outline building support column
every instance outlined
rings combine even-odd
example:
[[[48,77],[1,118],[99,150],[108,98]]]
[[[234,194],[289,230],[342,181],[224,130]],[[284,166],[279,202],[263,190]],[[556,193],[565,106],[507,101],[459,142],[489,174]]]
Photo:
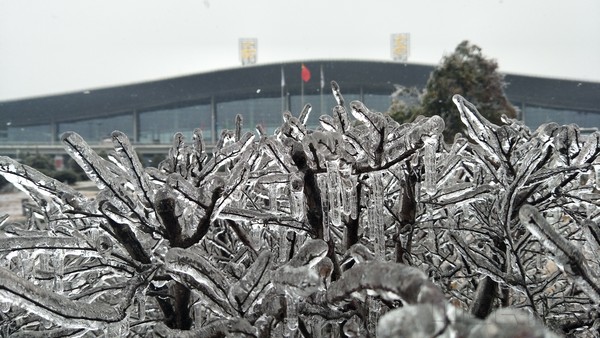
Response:
[[[217,107],[214,96],[211,96],[211,101],[210,105],[211,109],[211,142],[213,145],[217,143],[217,128],[218,124],[217,113]]]
[[[360,101],[364,104],[366,105],[364,98],[364,93],[362,85],[360,88]]]
[[[133,142],[135,143],[139,143],[140,141],[140,121],[139,114],[138,110],[133,110],[132,113],[132,122]]]
[[[57,143],[59,140],[59,134],[58,136],[59,130],[59,124],[53,120],[50,123],[50,144],[53,145],[57,144]]]

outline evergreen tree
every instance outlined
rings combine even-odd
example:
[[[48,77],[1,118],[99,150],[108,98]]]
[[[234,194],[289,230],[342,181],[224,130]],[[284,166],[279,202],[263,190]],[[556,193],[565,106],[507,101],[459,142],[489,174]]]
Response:
[[[510,103],[504,93],[504,86],[503,75],[498,72],[498,65],[495,60],[486,58],[482,53],[481,48],[464,40],[458,45],[453,53],[444,57],[440,66],[433,71],[420,98],[420,104],[416,106],[404,106],[395,101],[390,109],[390,115],[395,119],[401,122],[405,119],[412,119],[417,115],[433,116],[438,115],[444,119],[446,127],[444,134],[447,141],[451,141],[455,134],[462,131],[464,127],[460,120],[460,115],[452,100],[453,95],[458,94],[464,97],[478,107],[480,113],[493,123],[499,124],[502,114],[512,118],[516,117],[516,110]]]

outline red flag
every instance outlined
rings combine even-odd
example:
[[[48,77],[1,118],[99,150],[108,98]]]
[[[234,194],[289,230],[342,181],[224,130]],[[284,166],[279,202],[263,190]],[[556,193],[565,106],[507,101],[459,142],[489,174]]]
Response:
[[[308,82],[310,80],[311,76],[310,70],[303,64],[302,63],[301,70],[301,77],[304,82]]]

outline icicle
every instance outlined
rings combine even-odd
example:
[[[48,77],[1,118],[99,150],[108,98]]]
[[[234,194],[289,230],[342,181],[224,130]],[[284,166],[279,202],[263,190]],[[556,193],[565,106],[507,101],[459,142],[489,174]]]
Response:
[[[277,203],[276,186],[272,186],[268,191],[269,205],[269,209],[274,212],[275,211],[277,211]]]
[[[329,218],[333,226],[342,226],[341,215],[341,211],[342,205],[341,198],[341,190],[342,188],[338,162],[334,161],[326,161],[327,175],[327,192],[329,195]]]
[[[321,193],[321,199],[323,231],[323,240],[328,241],[329,239],[329,232],[330,232],[329,228],[330,224],[329,215],[329,209],[330,203],[329,198],[327,177],[324,175],[318,175],[317,180],[318,185]]]
[[[348,204],[350,204],[350,215],[351,219],[357,219],[358,215],[357,187],[358,187],[357,177],[355,176],[351,176],[350,179],[351,184],[348,190],[347,189],[348,195]]]
[[[129,333],[129,320],[130,319],[126,318],[124,320],[118,323],[111,324],[107,325],[104,329],[104,336],[107,337],[127,337]]]
[[[51,272],[50,267],[50,265],[49,260],[50,262],[49,254],[45,252],[40,252],[38,255],[38,268],[37,268],[40,273],[40,275],[44,275],[50,272]],[[47,286],[48,281],[43,279],[39,281],[40,285]],[[89,250],[87,250],[83,252],[87,252]]]
[[[202,327],[205,323],[205,311],[204,307],[201,303],[197,301],[193,306],[194,318],[194,327],[198,328]]]
[[[1,301],[0,304],[0,311],[3,313],[8,313],[11,309],[11,302],[3,301]],[[8,335],[5,336],[8,337]]]
[[[33,269],[34,265],[32,259],[27,251],[20,250],[18,254],[18,258],[20,261],[22,277],[29,280],[32,280],[34,276],[33,275]]]
[[[352,191],[356,187],[353,183],[351,178],[352,172],[352,167],[349,165],[343,165],[343,164],[339,167],[340,175],[340,186],[341,210],[342,213],[347,216],[351,215],[351,210],[353,206],[351,199]]]
[[[424,182],[424,187],[427,194],[431,196],[437,192],[436,184],[437,186],[436,159],[436,151],[438,144],[438,136],[434,135],[425,139],[424,146],[424,173],[425,177]]]
[[[3,313],[7,313],[10,311],[11,307],[11,302],[7,301],[0,301],[0,311]],[[11,259],[7,257],[4,257],[0,262],[0,266],[10,271]],[[7,337],[10,335],[6,334],[8,335],[2,335]]]
[[[372,297],[368,297],[368,321],[367,326],[368,332],[370,337],[376,337],[376,333],[377,325],[381,311],[381,306],[380,301]]]
[[[370,174],[371,175],[370,180],[369,199],[367,199],[370,203],[367,212],[367,218],[368,226],[371,232],[370,236],[374,242],[374,252],[377,260],[385,261],[385,227],[383,215],[383,174],[381,171],[377,171]]]
[[[356,315],[355,315],[349,319],[343,326],[343,333],[347,336],[345,337],[354,338],[364,337],[365,335],[363,329],[362,331],[362,327],[360,318]]]
[[[302,221],[304,217],[304,182],[302,177],[298,174],[290,174],[289,185],[290,197],[289,195],[290,210],[291,216],[298,221]]]
[[[298,303],[299,299],[290,294],[286,293],[286,315],[284,319],[285,328],[284,337],[294,337],[296,332],[298,328]]]
[[[260,225],[256,224],[252,224],[251,227],[250,234],[251,232],[252,241],[255,249],[263,248],[262,247],[263,243],[262,238],[262,229]]]
[[[289,246],[290,248],[289,242],[287,238],[287,233],[288,231],[286,227],[280,225],[279,228],[279,239],[280,243],[279,248],[279,261],[283,264],[287,262],[289,253]]]
[[[136,300],[138,307],[138,320],[143,321],[145,320],[146,312],[146,302],[145,295],[143,290],[139,290],[136,294]]]
[[[56,249],[52,255],[52,262],[54,269],[54,291],[60,293],[64,292],[64,283],[63,279],[64,275],[64,250],[60,249]]]

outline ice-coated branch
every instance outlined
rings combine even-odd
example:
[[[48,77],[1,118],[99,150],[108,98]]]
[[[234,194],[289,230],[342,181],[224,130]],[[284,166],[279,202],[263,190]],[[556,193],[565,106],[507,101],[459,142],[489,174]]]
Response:
[[[172,329],[160,322],[154,329],[154,336],[162,338],[192,338],[196,337],[217,338],[229,336],[236,337],[259,337],[258,330],[247,321],[243,319],[240,318],[236,319],[219,320],[202,327],[191,330],[184,330]]]
[[[180,273],[189,276],[189,279],[184,279],[180,282],[190,285],[198,293],[206,297],[206,301],[218,306],[223,314],[232,315],[234,311],[227,299],[227,294],[230,283],[210,262],[188,249],[176,248],[172,248],[167,253],[165,257],[165,265],[168,272],[175,273]]]
[[[149,273],[145,273],[134,278],[128,288],[123,291],[123,300],[116,306],[111,305],[97,301],[90,304],[73,300],[44,288],[40,287],[29,281],[24,280],[9,270],[0,267],[0,299],[20,306],[32,312],[65,328],[102,328],[109,325],[118,323],[126,318],[125,310],[129,307],[133,294],[137,288],[143,284]]]
[[[28,195],[39,204],[46,204],[45,201],[51,202],[51,205],[47,205],[53,212],[55,208],[61,211],[71,210],[74,208],[81,208],[81,202],[83,199],[83,195],[68,185],[51,178],[32,168],[24,165],[8,157],[0,156],[0,172],[7,181],[11,182],[14,186]]]
[[[385,299],[392,300],[401,300],[408,304],[429,304],[444,308],[446,302],[444,294],[431,282],[423,272],[413,267],[398,263],[371,262],[368,264],[359,264],[351,268],[343,273],[340,279],[332,283],[327,293],[327,298],[330,302],[335,303],[351,299],[353,293],[370,290]]]
[[[533,134],[519,121],[503,118],[503,125],[492,124],[461,96],[454,97],[470,138],[458,136],[451,145],[443,141],[444,120],[440,116],[420,117],[402,125],[354,100],[348,107],[336,82],[331,85],[337,104],[314,131],[306,125],[311,106],[307,104],[297,117],[284,111],[282,126],[269,136],[263,126],[257,126],[258,135],[243,130],[241,115],[236,117],[235,130],[224,130],[212,154],[208,154],[199,128],[188,145],[181,133],[175,134],[168,157],[155,168],[143,168],[132,145],[123,133],[113,132],[114,150],[105,161],[75,133],[63,134],[64,146],[101,190],[92,199],[13,160],[0,156],[0,173],[30,195],[39,205],[36,216],[25,223],[10,223],[0,216],[0,309],[16,326],[3,325],[2,332],[41,330],[49,336],[62,334],[106,336],[154,334],[159,337],[294,336],[410,336],[464,337],[522,335],[552,336],[536,321],[521,323],[522,313],[512,310],[493,311],[506,306],[533,308],[543,321],[565,331],[589,327],[595,318],[584,318],[600,299],[595,252],[600,246],[597,177],[600,133],[582,135],[576,126],[543,125]],[[383,262],[394,244],[396,263]],[[545,210],[554,221],[547,223],[535,209]],[[566,273],[562,274],[547,260],[547,253]],[[572,279],[585,294],[574,292],[567,279]],[[477,318],[457,310],[470,308]]]
[[[571,279],[592,299],[595,304],[600,303],[600,281],[591,269],[585,259],[580,249],[558,233],[539,212],[534,206],[528,205],[523,205],[519,212],[520,220],[530,233],[538,239],[550,252],[550,253],[564,273]]]

